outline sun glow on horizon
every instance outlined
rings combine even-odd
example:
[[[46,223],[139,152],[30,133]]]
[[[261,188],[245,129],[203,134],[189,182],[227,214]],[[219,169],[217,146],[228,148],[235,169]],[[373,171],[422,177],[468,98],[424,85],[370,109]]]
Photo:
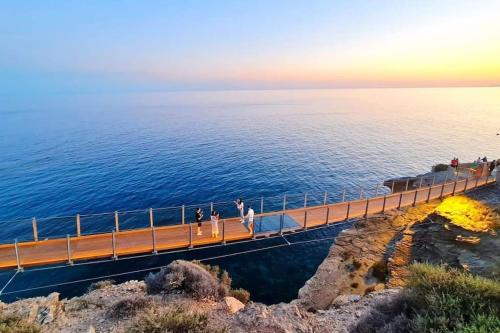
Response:
[[[435,3],[382,1],[373,3],[319,1],[312,4],[306,1],[269,3],[255,0],[241,3],[226,1],[209,6],[196,1],[189,3],[174,1],[169,5],[154,2],[149,6],[134,4],[115,5],[91,1],[92,6],[77,5],[25,6],[14,4],[0,6],[0,29],[4,41],[0,47],[0,71],[19,72],[29,78],[33,76],[46,80],[47,74],[62,73],[78,82],[85,75],[97,80],[108,77],[118,83],[162,86],[265,87],[328,87],[487,86],[500,85],[500,21],[496,15],[500,10],[500,2],[486,0],[480,4],[460,0]],[[86,15],[91,13],[96,16],[91,22]],[[2,84],[8,87],[13,80]]]

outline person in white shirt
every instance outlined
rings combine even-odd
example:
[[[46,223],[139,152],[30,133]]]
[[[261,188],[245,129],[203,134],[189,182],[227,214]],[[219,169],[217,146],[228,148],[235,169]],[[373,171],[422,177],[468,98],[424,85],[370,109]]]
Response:
[[[211,228],[212,232],[211,233],[212,238],[217,238],[219,233],[218,227],[219,215],[216,211],[212,211],[211,214]]]
[[[253,209],[250,205],[248,208],[248,211],[246,217],[248,220],[248,225],[249,233],[252,234],[253,234],[254,230],[254,216],[255,214]]]
[[[244,210],[244,203],[242,199],[240,198],[236,201],[235,202],[236,206],[239,212],[239,213],[241,219],[241,223],[244,223],[245,219]]]

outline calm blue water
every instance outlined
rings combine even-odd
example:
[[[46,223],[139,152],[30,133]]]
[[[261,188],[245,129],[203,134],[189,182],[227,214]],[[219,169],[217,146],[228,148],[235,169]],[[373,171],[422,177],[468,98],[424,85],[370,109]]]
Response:
[[[447,89],[288,90],[270,91],[191,92],[32,96],[28,97],[0,95],[0,221],[28,218],[25,222],[0,222],[1,242],[31,238],[31,217],[71,216],[65,219],[40,220],[39,227],[42,237],[66,233],[67,228],[74,228],[74,214],[95,213],[233,200],[238,197],[249,198],[307,192],[312,193],[312,201],[321,200],[321,192],[328,189],[332,200],[338,199],[344,187],[352,188],[348,194],[355,196],[359,186],[372,189],[386,178],[427,172],[432,164],[449,161],[453,155],[468,161],[481,156],[500,158],[500,94],[500,88],[455,88]],[[109,230],[113,226],[111,217],[103,219],[82,218],[82,232]],[[146,215],[142,212],[135,218],[120,217],[128,228],[148,223]],[[314,272],[313,268],[302,275],[302,280]],[[280,205],[279,198],[265,206]],[[297,205],[303,199],[296,196]]]

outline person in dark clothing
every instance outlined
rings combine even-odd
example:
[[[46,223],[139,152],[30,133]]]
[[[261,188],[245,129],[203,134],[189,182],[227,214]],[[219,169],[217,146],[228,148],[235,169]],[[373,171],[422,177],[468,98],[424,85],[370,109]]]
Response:
[[[490,176],[492,173],[492,172],[495,168],[495,163],[496,165],[495,161],[493,161],[490,163],[489,170]]]
[[[202,225],[203,216],[203,212],[200,207],[196,209],[195,220],[197,224],[197,235],[200,236],[202,235],[201,227]]]

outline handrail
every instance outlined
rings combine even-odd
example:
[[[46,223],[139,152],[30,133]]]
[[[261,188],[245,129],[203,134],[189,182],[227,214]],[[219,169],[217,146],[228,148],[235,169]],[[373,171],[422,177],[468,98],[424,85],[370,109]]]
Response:
[[[64,261],[71,263],[75,260],[84,260],[111,256],[116,259],[119,255],[126,255],[151,251],[155,253],[162,250],[198,246],[244,240],[267,235],[281,234],[285,232],[311,228],[356,218],[365,217],[372,214],[383,213],[387,210],[407,207],[421,203],[470,190],[490,184],[497,181],[490,176],[478,178],[471,177],[463,179],[455,178],[441,184],[436,184],[397,193],[385,194],[380,196],[341,202],[330,203],[308,206],[306,199],[303,208],[286,208],[287,196],[283,196],[283,207],[272,212],[262,212],[255,215],[256,219],[272,216],[279,217],[279,229],[256,232],[255,228],[249,228],[240,224],[238,217],[223,219],[219,222],[222,235],[210,238],[206,236],[193,239],[194,223],[189,223],[157,227],[154,223],[153,209],[150,209],[149,227],[131,229],[126,231],[115,229],[110,233],[95,233],[88,235],[80,235],[73,237],[69,235],[55,239],[38,241],[38,237],[31,241],[0,245],[0,268],[16,266],[20,269],[26,265],[39,265]],[[285,216],[293,221],[293,225],[286,225]],[[33,220],[33,227],[35,233],[37,220]],[[211,222],[204,221],[203,225],[207,228]],[[61,249],[62,244],[66,245],[66,250]]]

